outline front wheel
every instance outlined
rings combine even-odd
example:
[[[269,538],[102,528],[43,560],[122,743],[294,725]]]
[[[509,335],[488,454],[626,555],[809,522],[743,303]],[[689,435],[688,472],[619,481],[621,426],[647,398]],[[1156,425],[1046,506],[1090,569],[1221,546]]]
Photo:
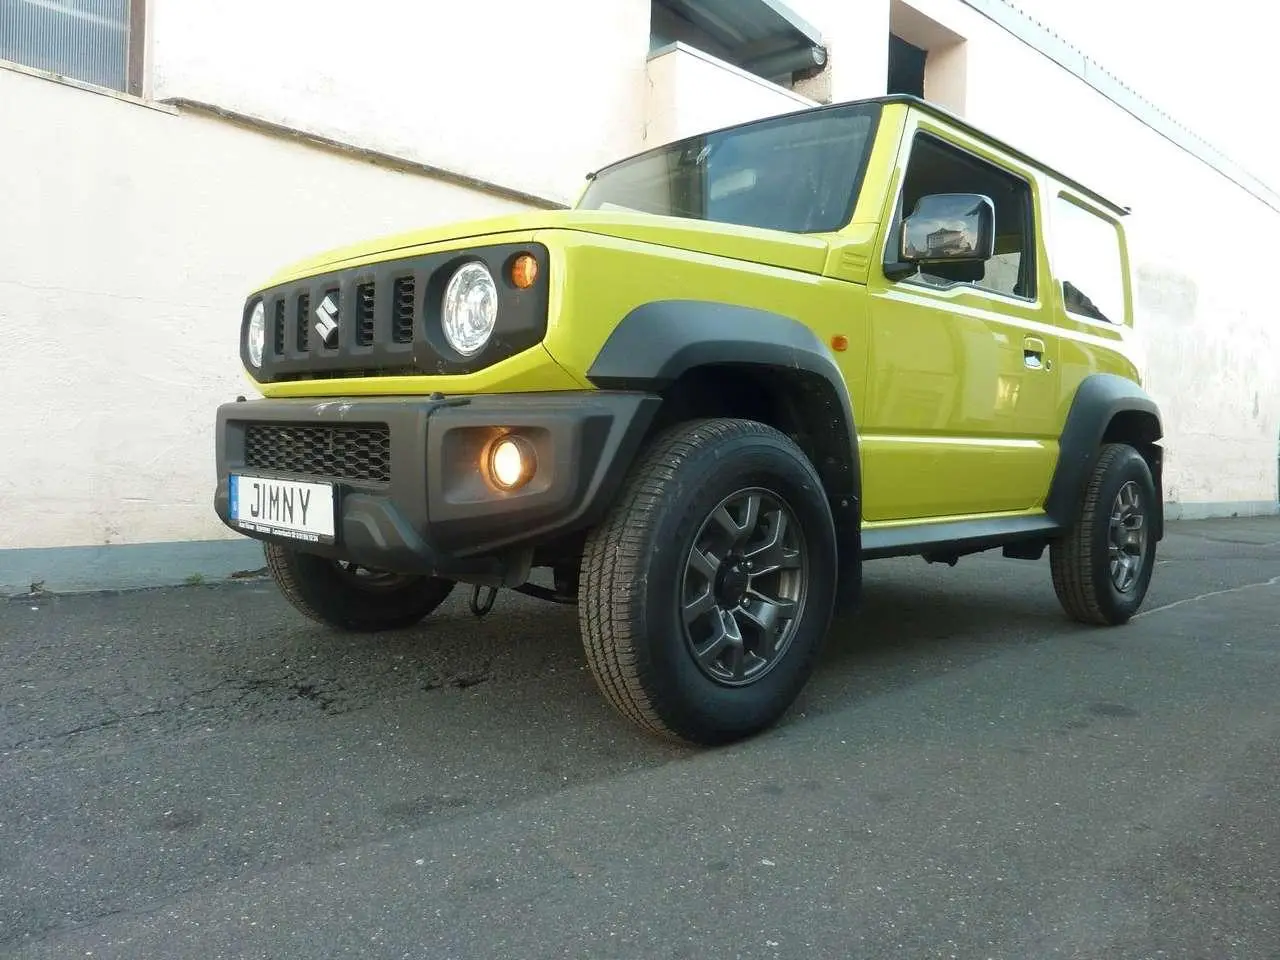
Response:
[[[1103,446],[1092,474],[1087,481],[1074,525],[1068,535],[1050,545],[1050,563],[1055,591],[1066,613],[1080,622],[1101,625],[1120,625],[1132,618],[1145,598],[1155,564],[1156,544],[1152,529],[1152,512],[1160,507],[1148,464],[1131,445],[1112,443]]]
[[[831,620],[836,580],[836,544],[833,520],[819,477],[800,449],[777,430],[753,421],[718,419],[684,423],[661,436],[639,460],[613,510],[587,541],[580,582],[579,615],[588,662],[601,689],[621,713],[651,732],[700,744],[723,743],[749,736],[775,723],[791,705],[808,679]]]
[[[312,620],[344,630],[359,632],[372,632],[410,627],[435,610],[449,595],[455,581],[420,575],[405,575],[374,570],[344,561],[332,560],[275,543],[267,543],[264,547],[269,572],[286,599],[297,609]]]

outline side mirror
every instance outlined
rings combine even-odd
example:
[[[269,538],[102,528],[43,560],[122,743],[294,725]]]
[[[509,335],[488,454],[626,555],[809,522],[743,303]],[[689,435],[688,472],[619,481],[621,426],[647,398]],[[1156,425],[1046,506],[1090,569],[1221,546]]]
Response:
[[[994,255],[995,235],[995,213],[993,200],[983,195],[954,193],[928,195],[919,199],[912,214],[905,218],[902,226],[900,259],[908,264],[986,261]]]

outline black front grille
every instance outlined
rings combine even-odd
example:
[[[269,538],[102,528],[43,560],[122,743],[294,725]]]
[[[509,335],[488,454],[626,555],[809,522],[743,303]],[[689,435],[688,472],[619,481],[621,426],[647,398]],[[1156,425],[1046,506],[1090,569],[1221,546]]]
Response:
[[[398,278],[394,281],[393,324],[393,338],[396,343],[411,343],[413,338],[415,291],[415,278],[411,276]]]
[[[284,324],[285,306],[283,301],[276,301],[274,312],[274,334],[273,339],[275,352],[277,356],[283,356],[285,349],[285,328]]]
[[[356,309],[357,313],[356,334],[356,343],[362,346],[372,345],[374,338],[374,292],[375,288],[373,282],[364,282],[356,286]]]
[[[310,426],[282,424],[248,424],[245,430],[245,467],[319,478],[385,483],[390,481],[390,429],[384,424],[334,425]]]
[[[261,367],[251,372],[260,383],[344,378],[360,376],[461,375],[477,371],[537,345],[546,333],[549,295],[548,250],[538,243],[484,245],[465,251],[451,250],[325,271],[273,286],[260,294],[266,306],[268,348]],[[498,280],[499,306],[496,330],[486,346],[473,356],[462,356],[448,344],[441,328],[443,295],[450,277],[462,261],[481,260]],[[531,252],[541,265],[539,280],[532,289],[521,290],[501,280],[512,257]]]
[[[296,318],[297,349],[302,352],[306,352],[308,348],[308,320],[310,305],[310,296],[306,293],[301,293],[297,299]]]

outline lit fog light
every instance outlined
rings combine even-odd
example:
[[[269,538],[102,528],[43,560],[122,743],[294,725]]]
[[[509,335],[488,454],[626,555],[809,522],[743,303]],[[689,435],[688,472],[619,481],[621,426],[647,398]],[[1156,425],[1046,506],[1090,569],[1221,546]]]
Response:
[[[513,490],[529,482],[536,469],[536,459],[533,449],[523,438],[509,436],[501,439],[492,446],[489,456],[489,474],[495,485],[505,490]]]

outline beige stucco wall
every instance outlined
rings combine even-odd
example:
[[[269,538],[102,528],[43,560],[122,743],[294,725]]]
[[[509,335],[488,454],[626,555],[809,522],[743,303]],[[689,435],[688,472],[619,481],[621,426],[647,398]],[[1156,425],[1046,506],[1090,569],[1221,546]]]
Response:
[[[239,319],[245,293],[285,262],[341,243],[420,225],[517,210],[512,202],[285,141],[197,115],[178,116],[0,68],[0,130],[6,131],[0,161],[0,402],[0,502],[6,506],[0,548],[231,537],[212,514],[212,419],[216,405],[248,390],[238,359]]]

